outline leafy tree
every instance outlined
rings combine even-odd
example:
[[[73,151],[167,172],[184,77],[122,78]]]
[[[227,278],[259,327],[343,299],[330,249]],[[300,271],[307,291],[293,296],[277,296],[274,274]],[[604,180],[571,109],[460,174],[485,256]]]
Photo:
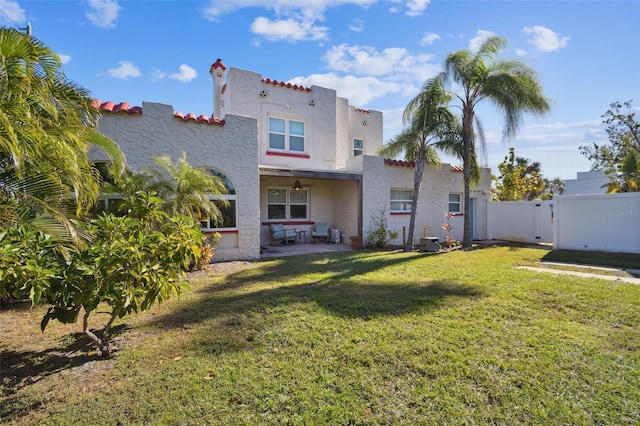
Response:
[[[227,187],[222,179],[206,170],[192,167],[187,161],[187,155],[183,152],[181,158],[175,163],[166,155],[154,158],[154,163],[159,167],[148,167],[136,172],[128,170],[118,179],[114,185],[107,185],[105,189],[109,192],[122,194],[127,198],[139,191],[155,191],[162,200],[162,210],[171,215],[179,214],[192,217],[197,221],[206,216],[220,220],[222,215],[215,200],[211,200],[211,196],[227,194]]]
[[[631,112],[632,106],[632,99],[623,103],[617,102],[610,104],[610,109],[602,116],[603,122],[607,125],[606,132],[609,140],[608,144],[601,145],[594,142],[592,145],[586,145],[580,146],[580,152],[592,161],[592,170],[603,170],[607,172],[615,172],[622,163],[629,152],[639,153],[640,149],[640,124],[635,118],[635,113]],[[621,111],[623,107],[628,111],[625,112]]]
[[[496,185],[493,198],[500,201],[517,201],[532,200],[539,197],[544,188],[544,181],[540,169],[540,163],[536,162],[530,164],[529,160],[515,155],[515,148],[511,147],[508,154],[503,161],[498,166],[499,176],[494,178]]]
[[[407,127],[383,146],[379,153],[393,158],[403,152],[406,160],[415,162],[414,182],[408,238],[404,250],[410,252],[413,248],[413,238],[418,199],[425,167],[428,164],[439,164],[439,158],[434,149],[437,148],[449,152],[456,153],[456,146],[460,146],[461,139],[460,126],[456,116],[448,110],[447,105],[452,99],[444,90],[439,79],[431,79],[424,83],[422,91],[406,106],[403,115],[403,120]]]
[[[552,199],[553,195],[557,194],[562,195],[565,189],[565,182],[558,177],[551,179],[543,178],[544,188],[540,197],[542,199]]]
[[[634,152],[630,151],[623,159],[620,172],[610,172],[610,181],[607,185],[607,193],[630,192],[640,192],[640,152]]]
[[[99,191],[98,173],[89,160],[87,154],[89,147],[94,146],[104,150],[116,164],[123,165],[123,157],[115,144],[96,130],[94,125],[100,114],[92,105],[88,91],[67,79],[64,75],[59,57],[49,48],[34,38],[9,28],[0,28],[0,172],[3,186],[0,192],[0,221],[7,225],[23,222],[46,225],[43,230],[61,235],[74,236],[72,223],[66,219],[71,215],[79,215],[94,203]],[[43,216],[48,219],[39,223],[33,219]],[[67,233],[62,232],[55,224],[65,226]],[[65,209],[70,203],[76,204],[72,210]]]
[[[505,124],[503,133],[505,137],[513,136],[521,124],[523,113],[544,114],[550,109],[548,101],[544,96],[535,71],[519,61],[511,60],[496,60],[495,57],[506,42],[502,37],[492,36],[484,41],[477,52],[462,50],[448,55],[445,61],[445,71],[440,78],[459,84],[463,93],[453,95],[461,102],[462,116],[464,184],[464,234],[462,248],[471,247],[471,225],[469,213],[470,186],[472,163],[476,147],[474,130],[475,108],[482,100],[488,100],[504,112]]]
[[[50,306],[41,323],[43,332],[51,319],[74,324],[83,311],[82,331],[106,358],[110,356],[113,349],[110,339],[111,326],[115,320],[133,312],[144,311],[156,302],[161,302],[173,295],[178,295],[187,285],[183,273],[193,258],[198,258],[204,237],[189,216],[170,216],[160,209],[162,200],[152,193],[138,192],[135,202],[135,215],[118,217],[110,214],[104,214],[88,223],[83,224],[85,230],[91,237],[91,243],[83,247],[73,246],[65,254],[55,250],[51,238],[30,228],[19,228],[0,233],[0,297],[29,295],[34,306],[44,299]],[[93,331],[89,325],[90,316],[99,308],[110,313],[109,319],[100,332]]]

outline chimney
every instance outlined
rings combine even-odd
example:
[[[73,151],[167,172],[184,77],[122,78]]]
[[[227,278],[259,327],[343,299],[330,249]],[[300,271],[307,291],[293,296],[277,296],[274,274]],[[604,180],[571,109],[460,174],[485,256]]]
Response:
[[[213,79],[213,117],[220,118],[222,106],[222,90],[224,83],[224,79],[226,70],[226,66],[222,63],[221,59],[218,58],[215,63],[211,65],[210,69],[210,73]]]

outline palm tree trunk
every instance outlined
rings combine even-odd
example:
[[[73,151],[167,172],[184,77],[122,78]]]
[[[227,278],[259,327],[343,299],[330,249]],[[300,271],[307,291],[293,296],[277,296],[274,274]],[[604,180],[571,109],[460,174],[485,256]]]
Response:
[[[404,248],[405,253],[413,251],[413,238],[415,226],[415,219],[417,211],[417,205],[426,159],[426,154],[421,150],[419,150],[415,165],[413,195],[412,200],[410,221],[406,246]]]
[[[470,197],[470,192],[471,170],[472,164],[471,160],[474,147],[473,121],[474,113],[472,105],[466,103],[463,108],[463,142],[464,146],[463,159],[463,173],[464,187],[463,210],[463,235],[462,248],[468,248],[472,246],[471,239]]]

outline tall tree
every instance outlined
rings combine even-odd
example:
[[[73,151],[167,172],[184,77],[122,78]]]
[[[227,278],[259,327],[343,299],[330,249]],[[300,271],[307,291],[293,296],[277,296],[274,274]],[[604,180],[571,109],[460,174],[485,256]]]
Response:
[[[482,100],[487,100],[504,112],[505,126],[503,132],[504,137],[512,137],[521,125],[524,113],[543,114],[550,110],[548,101],[542,93],[542,89],[535,71],[520,61],[495,59],[500,49],[507,43],[502,37],[492,36],[484,41],[477,52],[463,50],[447,55],[442,78],[459,85],[462,92],[453,94],[461,104],[462,113],[464,192],[463,210],[464,214],[464,235],[462,244],[464,248],[471,246],[471,224],[469,214],[471,167],[476,147],[474,125],[476,107]]]
[[[542,192],[544,188],[544,181],[540,169],[540,163],[536,162],[530,163],[528,159],[521,157],[516,157],[515,152],[515,148],[511,147],[508,154],[503,161],[498,166],[498,170],[500,175],[494,178],[496,185],[493,198],[499,201],[519,201],[532,200],[538,197]]]
[[[552,199],[555,194],[562,195],[565,189],[565,182],[558,177],[551,179],[543,178],[544,188],[540,198],[544,199]]]
[[[90,105],[92,100],[87,90],[67,79],[62,71],[60,59],[53,51],[37,39],[9,28],[0,28],[0,173],[4,179],[0,193],[1,220],[8,224],[23,220],[31,221],[43,216],[59,221],[71,230],[71,223],[63,219],[70,214],[79,215],[94,203],[99,191],[99,175],[88,158],[88,148],[95,146],[105,151],[115,163],[122,165],[124,161],[117,145],[94,128],[100,112]],[[66,212],[63,207],[70,202],[75,203],[75,211]]]
[[[635,152],[629,151],[623,160],[620,168],[620,172],[610,172],[610,181],[607,185],[607,192],[610,193],[633,192],[640,192],[640,152]]]
[[[602,115],[603,123],[607,125],[606,132],[610,143],[602,145],[594,142],[590,145],[586,145],[580,146],[580,152],[588,158],[592,163],[592,170],[603,170],[607,172],[615,172],[622,163],[629,152],[640,153],[640,123],[635,118],[635,114],[632,110],[632,99],[623,103],[617,102],[610,104],[610,108],[606,113]],[[626,112],[622,111],[624,106]]]
[[[414,182],[410,221],[407,240],[404,250],[410,252],[413,248],[413,238],[418,199],[425,167],[428,164],[436,164],[440,162],[435,149],[440,149],[447,152],[455,154],[459,152],[458,148],[461,144],[461,129],[457,117],[449,111],[447,106],[452,97],[445,92],[439,79],[430,79],[424,84],[421,92],[409,102],[403,113],[403,122],[407,127],[384,145],[380,151],[381,155],[395,157],[404,151],[405,159],[415,163]]]

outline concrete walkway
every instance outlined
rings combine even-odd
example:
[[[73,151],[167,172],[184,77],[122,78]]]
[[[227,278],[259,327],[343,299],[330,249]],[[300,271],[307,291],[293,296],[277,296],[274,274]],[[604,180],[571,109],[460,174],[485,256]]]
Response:
[[[551,268],[547,268],[543,266],[538,267],[530,266],[518,266],[517,269],[524,269],[539,272],[543,272],[561,275],[571,275],[589,278],[594,278],[612,281],[619,281],[633,284],[640,285],[640,278],[613,275],[599,274],[591,272],[583,272],[572,270],[567,270]],[[607,267],[588,266],[575,264],[560,263],[552,262],[541,262],[541,265],[569,266],[577,268],[587,268],[593,270],[599,269],[620,272],[624,272],[636,276],[640,276],[640,270],[632,269],[611,268]]]

